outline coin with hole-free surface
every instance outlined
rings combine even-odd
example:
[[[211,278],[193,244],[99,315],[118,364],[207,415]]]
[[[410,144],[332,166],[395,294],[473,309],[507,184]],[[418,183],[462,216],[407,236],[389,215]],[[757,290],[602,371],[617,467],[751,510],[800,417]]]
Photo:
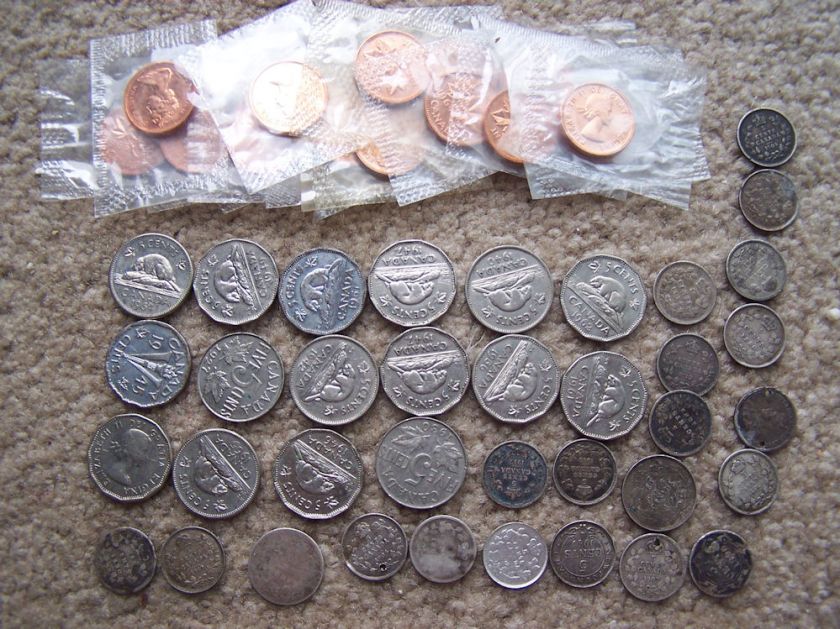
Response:
[[[725,267],[727,279],[734,290],[743,297],[751,301],[766,301],[772,299],[781,293],[785,285],[787,277],[786,263],[780,252],[768,242],[761,240],[749,240],[738,243],[728,254]]]
[[[120,176],[136,176],[145,174],[164,163],[164,156],[155,140],[145,135],[132,126],[121,109],[114,109],[104,117],[98,131],[97,143],[100,148],[103,161],[115,169]]]
[[[290,61],[282,61],[268,66],[254,79],[249,92],[248,101],[252,114],[265,129],[272,133],[294,137],[301,135],[318,121],[327,107],[328,95],[326,86],[320,74],[314,68],[302,63]]]
[[[228,154],[223,140],[210,113],[202,110],[195,110],[185,124],[177,130],[159,139],[159,148],[169,164],[183,173],[192,174],[208,173],[218,167],[223,167],[227,162]]]
[[[635,135],[636,125],[633,110],[627,98],[615,88],[602,84],[593,83],[579,86],[571,91],[563,104],[561,116],[561,125],[565,136],[573,147],[584,154],[594,157],[612,157],[624,150],[630,143]]]
[[[148,63],[136,71],[126,85],[123,96],[123,105],[126,116],[131,124],[144,133],[151,135],[165,135],[175,130],[185,123],[193,111],[194,106],[188,95],[196,90],[193,83],[176,69],[173,63],[166,61]]]
[[[460,519],[446,515],[438,515],[426,519],[417,526],[410,540],[410,556],[412,564],[417,572],[426,579],[435,583],[451,583],[462,579],[473,566],[477,552],[475,539],[469,527]]]
[[[426,49],[418,39],[408,33],[392,30],[388,30],[373,34],[361,44],[357,53],[354,69],[354,77],[359,87],[371,97],[389,105],[397,105],[409,102],[424,93],[429,81],[429,72],[426,65]]]
[[[94,566],[103,585],[115,593],[126,595],[138,593],[148,586],[155,575],[157,564],[154,545],[148,536],[140,530],[130,527],[121,527],[106,532],[101,538],[94,552]]]
[[[699,538],[692,548],[688,564],[690,576],[700,591],[712,597],[721,598],[731,596],[744,587],[751,573],[753,563],[751,554],[744,539],[739,535],[729,530],[718,530],[708,532]]]
[[[348,525],[343,534],[341,543],[345,564],[352,573],[367,581],[384,581],[399,572],[406,560],[408,551],[408,542],[402,527],[392,518],[386,515],[377,513],[368,513],[357,517]]]
[[[684,584],[686,569],[686,559],[678,544],[669,536],[658,533],[648,533],[634,539],[624,549],[619,564],[619,571],[622,584],[629,593],[642,601],[655,602],[664,600],[674,595]]]
[[[512,120],[509,92],[506,90],[496,95],[488,104],[484,119],[484,136],[496,153],[505,160],[515,164],[523,164],[525,160],[521,157],[522,151],[522,133],[518,125]]]
[[[709,273],[701,265],[685,260],[668,264],[659,272],[654,283],[653,294],[654,303],[661,314],[670,321],[682,325],[691,325],[707,319],[714,309],[717,297],[717,289]]]
[[[669,391],[656,400],[651,410],[649,422],[649,429],[652,439],[660,450],[672,456],[679,457],[691,456],[702,450],[711,438],[712,430],[712,414],[705,400],[694,392],[683,390]]]
[[[779,484],[777,468],[770,458],[764,453],[751,449],[743,449],[730,454],[720,467],[718,478],[718,485],[720,494],[725,503],[734,511],[742,515],[757,515],[768,510],[777,497]]]
[[[796,219],[798,215],[798,198],[795,184],[788,176],[781,172],[771,169],[756,171],[746,178],[739,192],[739,207],[746,220],[754,227],[762,231],[771,232],[779,231],[791,225]]]
[[[546,487],[548,474],[546,461],[535,447],[522,441],[507,441],[495,447],[486,457],[483,468],[482,480],[485,491],[492,500],[503,507],[514,508],[522,508],[534,503],[542,497]]]
[[[767,453],[775,451],[787,445],[796,433],[797,417],[795,407],[788,397],[778,389],[771,387],[760,387],[745,394],[736,406],[734,417],[736,431],[740,439],[749,447]]]
[[[248,578],[255,591],[271,604],[287,606],[299,604],[311,598],[318,589],[323,578],[325,568],[323,556],[317,543],[308,535],[302,531],[291,528],[278,528],[264,534],[253,547],[248,563]]]
[[[429,127],[441,141],[456,147],[472,147],[484,141],[483,126],[483,113],[486,108],[485,94],[482,75],[469,72],[459,71],[434,79],[424,98],[424,113]]]
[[[613,540],[608,531],[602,526],[594,522],[582,520],[569,523],[560,529],[552,542],[549,556],[553,570],[560,580],[575,588],[589,588],[604,582],[612,571],[616,556]]]
[[[210,531],[202,527],[190,526],[178,530],[171,534],[164,544],[160,556],[161,571],[168,582],[174,589],[187,594],[196,594],[207,591],[216,585],[224,574],[226,565],[224,548],[218,538]]]
[[[725,347],[734,361],[747,368],[762,368],[770,366],[779,360],[785,348],[785,327],[779,315],[772,309],[761,304],[747,304],[734,310],[725,321],[723,334]]]
[[[641,527],[653,532],[666,532],[674,529],[686,522],[693,512],[696,504],[697,492],[693,475],[684,463],[675,458],[664,455],[651,455],[643,458],[634,464],[627,473],[622,484],[621,498],[625,510],[630,519]]]
[[[548,550],[545,542],[537,530],[526,524],[519,522],[512,522],[501,525],[492,532],[484,544],[482,555],[483,563],[488,576],[497,584],[507,589],[519,590],[531,586],[539,580],[545,571],[548,561]]]
[[[714,347],[703,337],[695,334],[679,334],[665,342],[656,357],[656,372],[661,383],[668,391],[687,390],[700,395],[706,395],[715,385],[719,375],[719,361]]]
[[[771,108],[759,108],[747,112],[739,122],[737,132],[737,142],[740,149],[746,158],[755,164],[767,168],[775,168],[785,163],[792,157],[796,147],[796,133],[792,123],[781,113]]]
[[[560,450],[554,462],[553,469],[554,484],[561,496],[574,504],[585,506],[595,504],[605,499],[612,491],[617,481],[618,475],[616,461],[610,449],[603,443],[589,439],[579,439],[568,443]]]

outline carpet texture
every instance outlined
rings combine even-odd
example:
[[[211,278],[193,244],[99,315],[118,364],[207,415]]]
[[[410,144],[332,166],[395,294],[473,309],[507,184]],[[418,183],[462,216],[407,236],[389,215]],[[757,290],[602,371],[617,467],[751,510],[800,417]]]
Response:
[[[690,212],[681,212],[638,197],[623,203],[591,197],[529,202],[526,182],[497,174],[488,188],[401,208],[391,205],[354,209],[319,224],[295,211],[252,209],[226,216],[207,206],[156,214],[140,212],[94,221],[89,202],[40,202],[35,171],[38,149],[35,63],[41,59],[85,56],[89,38],[171,22],[213,17],[222,33],[266,13],[270,2],[100,2],[9,2],[0,13],[2,196],[0,314],[2,321],[2,399],[0,541],[3,626],[418,626],[512,627],[569,626],[838,626],[840,615],[838,360],[840,309],[837,275],[840,235],[836,166],[838,162],[838,10],[835,2],[658,2],[542,3],[512,0],[502,3],[506,17],[543,28],[604,17],[634,19],[644,41],[674,44],[709,73],[702,127],[713,178],[695,187]],[[689,580],[676,596],[661,604],[642,604],[624,592],[616,569],[602,586],[583,592],[565,586],[550,572],[525,592],[505,591],[490,582],[479,561],[464,581],[443,587],[427,583],[408,565],[388,583],[368,584],[349,574],[340,557],[339,536],[352,517],[372,510],[391,514],[410,532],[429,514],[398,508],[379,488],[373,470],[375,447],[386,430],[404,416],[381,394],[367,416],[343,430],[362,454],[367,478],[360,498],[349,513],[319,524],[296,518],[276,498],[268,474],[282,442],[312,425],[294,406],[287,392],[269,416],[239,429],[258,451],[264,477],[254,504],[232,521],[206,523],[187,513],[170,486],[141,506],[122,507],[102,497],[87,477],[86,450],[95,427],[111,416],[128,411],[105,387],[102,361],[111,338],[131,319],[114,305],[106,281],[110,257],[122,241],[143,231],[160,231],[180,239],[196,261],[212,244],[231,237],[254,238],[272,252],[281,269],[303,249],[323,244],[345,250],[367,270],[376,252],[398,239],[422,238],[442,246],[456,266],[460,286],[473,259],[489,247],[512,242],[536,250],[559,280],[578,258],[599,251],[625,257],[641,271],[649,293],[656,273],[668,262],[687,258],[707,267],[720,290],[712,317],[689,330],[709,337],[721,356],[721,380],[707,397],[714,414],[714,437],[705,449],[686,461],[698,481],[699,502],[691,519],[672,534],[686,553],[702,532],[728,527],[745,537],[754,555],[754,570],[745,590],[721,602],[702,595]],[[761,371],[738,367],[723,350],[722,325],[729,312],[743,302],[726,284],[722,262],[735,242],[756,235],[737,210],[737,189],[752,167],[738,153],[734,133],[741,114],[760,104],[784,110],[798,129],[799,149],[784,170],[797,182],[802,213],[795,224],[769,240],[786,256],[790,283],[772,303],[787,324],[787,348],[779,364]],[[519,430],[501,425],[483,413],[472,394],[443,418],[462,435],[470,459],[467,481],[454,500],[433,511],[463,517],[481,543],[498,524],[519,519],[536,527],[548,541],[565,522],[591,518],[610,529],[619,552],[641,531],[624,515],[618,490],[593,508],[571,506],[551,487],[539,502],[516,513],[497,506],[486,497],[479,482],[483,458],[496,444],[513,437],[530,441],[551,461],[562,444],[576,437],[557,405],[545,417]],[[120,597],[100,586],[92,567],[92,550],[102,530],[128,524],[147,531],[159,548],[169,532],[188,524],[206,525],[221,538],[228,552],[228,571],[219,587],[194,599],[175,592],[159,574],[143,595]],[[731,422],[735,403],[747,390],[769,384],[786,391],[800,412],[794,442],[773,456],[780,472],[780,494],[768,513],[755,518],[736,516],[717,494],[717,467],[739,444]],[[321,588],[309,603],[286,609],[269,606],[249,587],[246,569],[251,546],[263,533],[277,526],[296,526],[313,536],[323,550],[327,570]],[[640,366],[653,400],[664,392],[654,373],[654,354],[666,339],[684,329],[664,321],[651,302],[641,326],[630,337],[610,345]],[[200,403],[193,372],[186,392],[171,405],[147,412],[166,429],[175,450],[199,429],[223,426]],[[558,303],[533,334],[552,349],[561,369],[596,347],[568,328]],[[229,330],[205,318],[192,299],[168,320],[188,338],[195,366],[210,344]],[[287,368],[308,337],[295,331],[275,306],[266,317],[243,328],[265,336],[281,353]],[[461,292],[440,325],[467,346],[471,362],[493,336],[471,318]],[[387,342],[399,332],[369,305],[349,332],[382,360]],[[637,458],[656,452],[644,422],[613,447],[622,475]]]

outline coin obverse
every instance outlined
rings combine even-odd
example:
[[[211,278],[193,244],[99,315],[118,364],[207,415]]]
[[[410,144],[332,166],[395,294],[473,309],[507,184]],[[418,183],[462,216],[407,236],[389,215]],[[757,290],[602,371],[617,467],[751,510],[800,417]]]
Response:
[[[676,542],[667,535],[656,533],[648,533],[636,538],[629,543],[623,552],[619,564],[620,578],[626,590],[635,597],[643,601],[654,602],[665,600],[676,593],[682,586],[685,579],[686,567],[686,559]]]
[[[649,428],[652,439],[660,450],[672,456],[683,457],[695,454],[704,448],[711,438],[712,430],[712,414],[704,399],[692,391],[677,390],[666,393],[655,402],[650,412]]]
[[[728,254],[725,267],[727,279],[734,290],[743,297],[751,301],[767,301],[779,295],[783,290],[787,277],[786,264],[780,252],[768,242],[761,240],[747,240],[737,244]]]
[[[757,515],[768,510],[776,498],[779,484],[776,466],[768,456],[756,450],[750,449],[743,449],[730,454],[721,466],[718,477],[719,491],[724,502],[734,511],[743,515]]]
[[[772,309],[761,304],[747,304],[733,310],[724,324],[724,345],[734,361],[748,368],[762,368],[770,366],[779,360],[785,348],[785,327],[779,315]]]
[[[546,461],[537,449],[530,444],[520,441],[508,441],[495,447],[486,457],[483,468],[483,485],[486,493],[496,503],[507,508],[522,508],[534,503],[542,497],[546,487],[548,474]]]
[[[323,578],[325,566],[323,556],[317,543],[307,534],[299,530],[291,528],[278,528],[264,534],[253,547],[248,564],[248,578],[255,591],[267,601],[276,605],[289,606],[301,603],[312,597],[318,589]]]
[[[207,591],[217,584],[225,572],[225,552],[219,539],[210,531],[201,527],[189,526],[178,530],[171,534],[162,547],[160,560],[161,570],[168,583],[175,589],[186,594],[196,594]]]
[[[548,550],[545,542],[539,532],[527,525],[519,522],[502,524],[491,533],[484,545],[482,555],[483,564],[488,575],[495,583],[505,588],[517,590],[525,588],[537,582],[545,571],[548,561]]]
[[[604,582],[612,571],[615,561],[615,550],[612,538],[605,528],[591,521],[579,520],[566,525],[558,531],[551,545],[550,559],[553,570],[560,580],[574,588],[589,588]]]
[[[120,527],[107,532],[101,538],[94,552],[94,566],[103,585],[115,593],[124,595],[135,594],[146,588],[154,577],[157,565],[154,545],[147,535],[138,529],[127,527]]]
[[[654,302],[661,315],[673,323],[684,325],[692,325],[705,320],[712,312],[716,303],[717,291],[714,282],[709,274],[701,265],[688,261],[678,261],[667,265],[659,272],[654,283],[653,296]]]
[[[457,518],[445,515],[438,515],[426,519],[417,526],[411,538],[409,548],[411,562],[415,569],[421,576],[434,583],[451,583],[459,580],[465,576],[473,566],[477,552],[475,538],[467,525]]]
[[[624,508],[629,517],[642,528],[656,532],[665,532],[675,529],[687,521],[695,508],[697,495],[695,481],[689,469],[678,459],[664,455],[654,455],[643,458],[633,465],[627,473],[623,482],[621,496]]]
[[[407,559],[408,545],[406,536],[401,526],[392,518],[386,515],[377,513],[368,513],[355,518],[344,531],[341,542],[345,564],[352,573],[367,581],[383,581],[395,575],[402,567]]]
[[[281,61],[265,67],[253,81],[248,94],[248,104],[255,119],[268,131],[272,133],[294,137],[301,135],[319,120],[327,106],[328,100],[327,87],[318,71],[308,65],[294,61]]]
[[[719,375],[719,361],[714,347],[703,337],[695,334],[679,334],[665,342],[656,357],[656,372],[661,383],[668,391],[687,390],[700,395],[706,395],[715,385]]]
[[[796,148],[796,135],[794,127],[782,113],[769,108],[759,108],[747,112],[739,122],[737,132],[737,142],[740,149],[746,158],[755,164],[767,168],[775,168],[787,162],[792,156]]]
[[[720,598],[731,596],[744,587],[752,571],[752,557],[744,539],[735,533],[727,530],[715,530],[707,533],[700,537],[692,548],[688,565],[691,577],[698,589],[709,596]]]
[[[739,437],[748,447],[767,453],[780,449],[787,445],[795,435],[797,420],[796,409],[786,395],[777,389],[770,387],[761,387],[751,391],[742,397],[736,406],[734,418],[736,431]]]
[[[756,171],[747,177],[741,187],[739,194],[739,206],[746,220],[754,227],[760,230],[770,232],[779,231],[789,226],[796,220],[798,213],[798,203],[796,187],[792,180],[786,175],[776,170],[769,169]]]
[[[605,499],[612,491],[616,484],[618,476],[616,461],[611,451],[605,444],[589,439],[579,439],[568,443],[558,453],[553,466],[553,476],[556,489],[563,498],[574,504],[585,506],[595,504]]]

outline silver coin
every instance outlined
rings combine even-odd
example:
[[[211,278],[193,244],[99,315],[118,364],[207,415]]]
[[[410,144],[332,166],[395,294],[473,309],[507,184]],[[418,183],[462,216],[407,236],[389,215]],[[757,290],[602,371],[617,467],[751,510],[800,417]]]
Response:
[[[114,255],[109,272],[109,288],[119,307],[129,314],[146,319],[154,319],[168,315],[179,307],[190,293],[193,279],[193,266],[189,255],[183,246],[173,238],[162,234],[146,233],[135,237],[123,244]]]
[[[530,526],[519,522],[502,524],[491,533],[484,545],[482,555],[483,563],[488,576],[497,584],[508,589],[518,590],[531,586],[539,580],[545,571],[548,561],[548,547],[539,532]]]
[[[193,287],[200,308],[214,321],[232,325],[240,325],[257,319],[269,309],[277,293],[279,281],[278,271],[272,256],[261,246],[248,240],[232,239],[215,245],[198,262]]]
[[[368,277],[368,292],[375,307],[385,319],[405,327],[425,326],[436,320],[446,312],[454,299],[456,290],[454,269],[451,262],[444,252],[432,244],[419,240],[407,240],[394,243],[379,254],[373,264]]]
[[[457,518],[445,515],[438,515],[426,519],[417,526],[410,540],[410,558],[415,570],[422,576],[433,583],[450,583],[462,579],[473,566],[477,552],[475,539],[469,527]]]
[[[223,519],[233,517],[245,509],[254,500],[259,484],[259,462],[253,447],[244,438],[227,429],[209,429],[198,432],[184,443],[175,458],[173,469],[174,488],[179,499],[190,512],[208,519]]]
[[[709,532],[700,537],[693,547],[689,558],[689,571],[692,579],[699,590],[707,595],[719,598],[731,596],[744,587],[752,571],[752,557],[744,539],[735,533],[727,530],[719,530]]]
[[[278,401],[283,391],[284,375],[282,360],[275,350],[265,339],[250,333],[233,333],[220,338],[205,353],[199,365],[197,383],[200,396],[205,406],[215,415],[224,420],[237,423],[255,420],[269,412]]]
[[[463,484],[467,469],[466,454],[461,439],[453,429],[439,421],[429,418],[417,417],[407,419],[397,424],[386,433],[378,447],[375,466],[377,478],[385,493],[400,505],[417,509],[428,509],[442,505],[454,496]]]
[[[641,373],[636,366],[623,356],[614,352],[600,351],[578,358],[568,369],[563,377],[560,398],[564,414],[572,427],[586,437],[603,440],[611,440],[628,434],[641,420],[645,413],[648,395]]]
[[[522,508],[534,503],[542,497],[546,487],[548,474],[546,461],[537,449],[531,445],[521,441],[508,441],[495,447],[486,457],[483,467],[482,479],[485,492],[496,503],[507,508]]]
[[[663,532],[673,530],[687,521],[695,508],[697,495],[695,481],[689,469],[680,461],[672,457],[663,455],[651,455],[636,462],[627,473],[623,482],[621,499],[625,510],[630,518],[641,527],[650,531]]]
[[[148,499],[159,491],[167,480],[171,469],[172,455],[169,439],[159,425],[147,418],[137,414],[124,414],[116,416],[99,426],[92,439],[88,452],[89,473],[96,486],[102,493],[115,500],[126,503],[138,502]]]
[[[254,590],[267,601],[276,605],[290,606],[304,602],[313,596],[320,586],[324,573],[324,560],[320,548],[312,538],[302,531],[291,528],[278,528],[264,534],[253,547],[248,564],[248,578]]]
[[[591,521],[579,520],[570,523],[561,528],[555,536],[550,549],[550,559],[552,568],[560,580],[573,587],[580,588],[593,587],[605,581],[612,570],[615,562],[615,547],[611,536],[605,528]]]
[[[585,338],[606,342],[626,337],[639,325],[644,314],[646,303],[644,284],[638,272],[625,260],[611,255],[596,255],[579,260],[563,279],[560,297],[561,304],[568,324]]]
[[[666,265],[658,274],[654,283],[653,296],[654,302],[661,315],[673,323],[683,325],[692,325],[705,320],[713,311],[717,297],[717,290],[711,276],[701,265],[688,261],[678,261]]]
[[[767,301],[777,296],[783,289],[786,282],[787,274],[785,261],[779,251],[766,241],[758,240],[748,240],[739,243],[731,250],[726,259],[726,273],[728,281],[734,290],[743,297],[751,301]]]
[[[534,327],[544,319],[553,303],[554,283],[547,266],[532,252],[517,246],[502,246],[488,250],[476,259],[468,272],[465,289],[467,304],[474,317],[487,328],[502,333],[521,333]]]
[[[657,399],[650,412],[649,431],[654,442],[664,453],[677,457],[684,457],[692,455],[702,450],[711,438],[712,430],[712,417],[710,409],[702,397],[690,391],[678,390],[669,392]]]
[[[106,376],[108,384],[117,397],[127,404],[143,408],[163,405],[175,398],[186,386],[191,366],[190,350],[184,337],[169,324],[152,320],[142,320],[131,324],[122,329],[110,346],[106,360]]]
[[[700,395],[706,395],[715,385],[719,375],[719,363],[716,351],[706,339],[696,334],[679,334],[665,342],[656,357],[656,372],[661,383],[668,391],[687,390]]]
[[[747,177],[741,187],[739,194],[739,206],[746,220],[757,229],[770,232],[784,229],[796,220],[798,213],[798,201],[796,187],[792,180],[785,174],[775,170],[757,170]]]
[[[734,361],[748,368],[762,368],[774,364],[782,355],[785,345],[785,330],[783,322],[777,313],[770,308],[761,304],[746,304],[734,310],[727,319],[724,326],[724,345]]]
[[[735,409],[734,419],[736,431],[740,439],[749,447],[766,453],[775,451],[787,445],[795,434],[797,421],[796,410],[791,401],[780,390],[770,387],[761,387],[751,391],[742,397]]]
[[[140,530],[129,527],[120,527],[107,532],[101,538],[94,552],[94,566],[103,585],[115,593],[124,595],[135,594],[146,588],[154,577],[157,565],[154,546],[148,536]]]
[[[560,450],[554,462],[553,473],[555,486],[562,497],[577,505],[593,505],[603,500],[612,492],[618,477],[616,461],[611,451],[605,444],[588,439],[579,439],[568,443]]]
[[[299,516],[310,519],[327,519],[335,517],[350,508],[361,492],[363,481],[363,466],[360,456],[351,442],[336,432],[326,429],[308,429],[294,436],[282,446],[274,464],[273,477],[275,491],[284,505]]]
[[[361,313],[365,302],[366,288],[364,276],[358,264],[342,251],[326,248],[317,248],[305,252],[296,257],[284,271],[278,290],[278,298],[282,311],[290,322],[301,331],[317,335],[337,333],[349,327]]]
[[[560,376],[558,368],[550,350],[536,339],[521,335],[506,335],[487,344],[482,350],[473,367],[472,386],[478,402],[487,413],[505,423],[522,424],[532,421],[546,414],[557,398],[560,388]]]
[[[401,569],[407,558],[408,544],[406,536],[401,526],[391,517],[377,513],[368,513],[355,518],[344,531],[341,542],[345,564],[352,573],[361,578],[370,581],[383,581],[395,575]]]
[[[295,359],[290,372],[290,390],[295,404],[302,413],[319,424],[329,426],[340,426],[351,422],[363,416],[374,402],[379,388],[379,373],[372,356],[362,344],[348,337],[340,335],[329,335],[317,338],[305,346]]]
[[[470,372],[467,355],[462,347],[454,337],[439,329],[431,327],[421,327],[405,331],[393,340],[388,347],[384,360],[379,369],[384,391],[395,406],[408,413],[418,415],[438,415],[450,409],[462,399],[468,387]]]
[[[768,510],[776,498],[779,484],[776,466],[768,456],[756,450],[750,449],[743,449],[730,454],[720,468],[718,478],[719,491],[724,502],[734,511],[743,515],[757,515]]]
[[[623,552],[619,564],[619,571],[622,584],[629,593],[642,601],[655,602],[664,600],[675,594],[682,586],[685,580],[686,560],[677,543],[669,536],[657,533],[648,533],[636,538],[629,543]]]
[[[187,594],[196,594],[207,591],[216,585],[224,574],[226,565],[224,548],[218,538],[209,530],[196,526],[189,526],[173,532],[163,545],[160,561],[162,574],[174,589]]]
[[[768,108],[759,108],[747,112],[739,122],[737,132],[737,142],[740,149],[746,158],[755,164],[767,168],[775,168],[787,162],[792,156],[796,148],[796,135],[794,127],[786,117],[778,111]]]

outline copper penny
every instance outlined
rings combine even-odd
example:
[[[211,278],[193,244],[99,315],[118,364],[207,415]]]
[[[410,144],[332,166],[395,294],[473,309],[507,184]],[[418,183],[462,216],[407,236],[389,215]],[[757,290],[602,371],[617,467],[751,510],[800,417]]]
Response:
[[[628,146],[634,136],[635,128],[635,117],[627,99],[617,90],[602,84],[586,84],[573,90],[562,107],[561,122],[563,130],[570,143],[577,149],[591,156],[600,157],[608,157],[616,155]]]
[[[204,173],[213,169],[225,154],[224,144],[211,115],[205,111],[196,109],[186,124],[172,134],[160,139],[159,146],[166,160],[175,168],[186,173]]]
[[[442,141],[458,146],[473,146],[483,141],[482,121],[484,117],[484,101],[481,88],[482,84],[481,77],[465,72],[456,72],[444,76],[434,90],[426,95],[424,102],[424,108],[426,119],[431,129]]]
[[[523,164],[524,160],[519,155],[521,144],[521,135],[515,125],[511,128],[511,112],[509,94],[506,90],[496,95],[491,101],[484,116],[484,133],[488,142],[498,155],[504,159],[517,164]]]
[[[187,94],[195,90],[191,81],[176,71],[174,64],[170,62],[158,62],[145,65],[132,76],[125,88],[123,99],[125,113],[130,123],[142,132],[152,135],[162,135],[172,132],[185,122],[193,110],[193,105]]]
[[[279,62],[266,67],[255,79],[250,89],[249,104],[252,112],[261,125],[271,132],[281,135],[298,136],[320,119],[326,108],[328,98],[326,86],[318,72],[309,66],[298,62]]]
[[[429,81],[429,75],[425,60],[426,54],[424,46],[412,35],[399,31],[384,31],[373,35],[363,42],[357,53],[355,67],[355,78],[359,87],[372,97],[387,104],[401,104],[409,102],[424,92]]]
[[[371,142],[371,143],[356,151],[356,156],[363,165],[374,173],[385,176],[396,176],[405,174],[417,167],[422,160],[418,153],[410,151],[406,146],[398,145],[394,156],[393,157],[394,163],[387,163],[378,146]]]
[[[123,111],[114,108],[103,120],[100,131],[99,145],[103,160],[119,170],[120,174],[126,176],[134,176],[144,174],[164,162],[164,157],[155,140],[144,135],[129,123]]]

